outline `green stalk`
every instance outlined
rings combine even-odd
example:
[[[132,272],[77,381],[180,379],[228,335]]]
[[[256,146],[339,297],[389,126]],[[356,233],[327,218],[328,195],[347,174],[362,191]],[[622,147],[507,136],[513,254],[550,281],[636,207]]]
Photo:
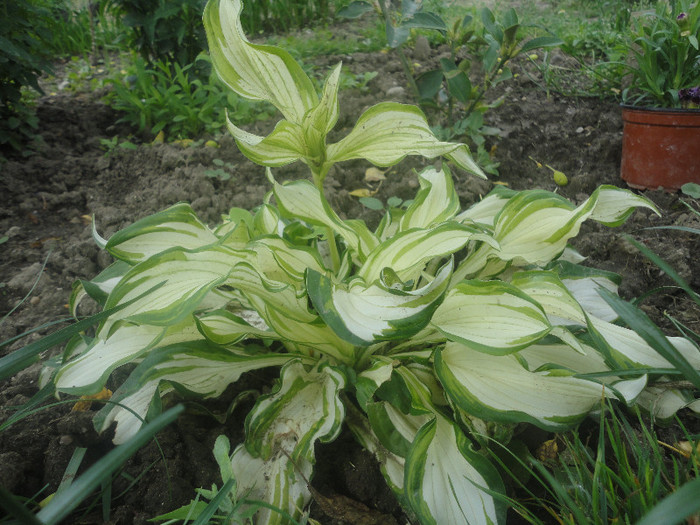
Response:
[[[310,165],[314,184],[319,191],[322,201],[330,206],[325,196],[323,182],[330,168],[330,164],[324,163],[319,167]],[[329,225],[325,229],[326,236],[330,252],[333,273],[337,272],[340,268],[340,264],[341,264],[339,251],[335,239],[335,234],[333,230]]]

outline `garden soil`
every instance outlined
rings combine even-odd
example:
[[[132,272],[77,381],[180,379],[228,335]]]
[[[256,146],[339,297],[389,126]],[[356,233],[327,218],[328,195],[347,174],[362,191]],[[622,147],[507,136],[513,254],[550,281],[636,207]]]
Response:
[[[130,132],[116,123],[119,117],[100,100],[104,92],[56,91],[38,99],[41,142],[36,153],[26,158],[10,157],[0,168],[0,238],[8,237],[0,246],[0,317],[0,341],[7,340],[50,321],[65,319],[73,281],[91,278],[111,262],[110,256],[96,247],[91,235],[93,216],[97,231],[106,238],[134,221],[181,201],[190,202],[201,218],[212,226],[232,207],[250,208],[260,203],[270,189],[263,169],[244,158],[230,137],[216,138],[220,147],[141,141],[136,149],[115,148],[109,153],[101,141]],[[519,190],[537,188],[555,191],[579,205],[601,184],[625,185],[619,178],[622,125],[619,106],[613,101],[548,94],[538,86],[538,72],[516,67],[517,76],[498,92],[504,103],[487,115],[488,124],[502,130],[488,144],[501,173],[486,182],[454,168],[456,188],[464,208],[477,201],[498,183]],[[242,439],[242,422],[256,394],[270,390],[274,372],[249,373],[219,399],[193,406],[158,436],[160,451],[153,441],[128,461],[113,482],[110,524],[138,524],[189,502],[195,495],[194,488],[222,484],[211,452],[217,435],[227,434],[234,444]],[[646,229],[666,225],[700,228],[700,223],[681,202],[689,197],[659,190],[642,192],[662,211],[660,217],[646,210],[636,211],[624,226],[613,229],[586,223],[573,244],[592,266],[622,274],[621,296],[631,299],[673,282],[622,237],[627,233],[661,255],[693,287],[700,290],[700,272],[697,265],[700,237],[681,231]],[[91,422],[93,411],[72,411],[69,403],[37,412],[0,433],[0,486],[17,495],[40,500],[55,491],[76,447],[88,447],[82,469],[111,448],[109,435],[96,435]],[[404,524],[407,520],[384,483],[375,460],[355,444],[350,434],[343,434],[334,444],[318,446],[312,516],[324,524]],[[352,73],[379,72],[365,89],[341,92],[341,115],[332,140],[347,133],[362,110],[381,100],[411,102],[398,59],[389,52],[316,58],[318,72],[340,60]],[[415,170],[428,164],[424,159],[410,158],[388,171],[380,187],[363,179],[369,164],[359,161],[337,165],[328,177],[325,188],[331,203],[344,218],[360,216],[374,226],[380,216],[361,205],[351,192],[365,187],[385,202],[388,197],[412,198],[419,186]],[[679,290],[665,289],[644,299],[640,306],[670,334],[676,334],[665,313],[700,333],[700,310]],[[39,363],[0,383],[0,423],[38,392]],[[100,500],[92,499],[93,508],[78,512],[66,523],[103,523]],[[0,349],[1,356],[56,329],[59,325],[39,330]],[[273,171],[278,180],[307,176],[300,163]],[[565,172],[569,184],[560,188],[554,181],[551,170],[537,163]],[[230,404],[239,392],[254,391],[224,419]],[[253,124],[250,131],[268,133],[275,121]],[[222,160],[229,180],[209,176]],[[82,314],[96,313],[89,304]]]

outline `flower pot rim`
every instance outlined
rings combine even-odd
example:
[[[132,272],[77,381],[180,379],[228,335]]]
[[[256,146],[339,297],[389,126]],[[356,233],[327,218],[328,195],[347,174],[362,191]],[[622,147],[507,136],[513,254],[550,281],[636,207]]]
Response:
[[[700,108],[670,108],[658,107],[638,106],[629,104],[621,103],[620,106],[623,110],[628,110],[649,112],[666,113],[696,113],[700,114]]]

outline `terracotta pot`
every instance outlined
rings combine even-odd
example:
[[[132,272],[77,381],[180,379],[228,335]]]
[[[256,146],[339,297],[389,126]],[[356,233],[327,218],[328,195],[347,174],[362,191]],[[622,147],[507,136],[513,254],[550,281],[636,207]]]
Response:
[[[656,189],[677,190],[684,184],[690,182],[700,183],[700,110],[692,109],[656,109],[622,106],[623,132],[623,142],[621,172],[622,177],[631,187],[643,189]]]

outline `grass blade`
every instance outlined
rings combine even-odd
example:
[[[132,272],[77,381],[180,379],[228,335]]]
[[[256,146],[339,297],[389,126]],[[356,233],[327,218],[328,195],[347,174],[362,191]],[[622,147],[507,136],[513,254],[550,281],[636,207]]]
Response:
[[[74,335],[90,327],[105,318],[126,307],[162,286],[165,283],[160,283],[133,299],[108,310],[103,311],[57,331],[39,340],[9,354],[0,359],[0,381],[12,376],[32,364],[37,360],[40,353],[69,339]]]
[[[3,487],[0,485],[0,506],[11,516],[19,520],[19,523],[26,525],[43,525],[25,506],[20,503],[16,496],[15,496]]]
[[[644,229],[652,230],[656,230],[660,229],[667,230],[674,230],[686,232],[700,235],[700,229],[688,227],[680,226],[668,225],[670,226],[665,226],[649,227]]]
[[[88,496],[122,464],[134,454],[151,439],[154,435],[176,419],[185,408],[181,405],[177,405],[157,417],[151,422],[146,425],[135,435],[125,443],[116,447],[90,468],[62,493],[56,495],[46,507],[39,512],[37,516],[41,522],[51,525],[57,524],[68,515]]]
[[[640,520],[636,525],[655,525],[662,523],[669,525],[674,525],[682,522],[689,516],[700,511],[700,498],[697,497],[700,490],[700,478],[697,478],[687,483],[670,495],[665,498]]]
[[[648,248],[628,235],[624,235],[623,237],[632,244],[645,256],[649,259],[677,283],[699,306],[700,304],[700,295],[693,290],[689,285],[669,264]]]
[[[641,310],[604,288],[600,288],[598,292],[628,326],[665,359],[682,372],[683,376],[696,387],[700,389],[700,374],[670,342],[659,328]]]
[[[222,501],[227,497],[229,493],[234,487],[236,483],[235,478],[230,478],[223,486],[216,495],[209,503],[198,517],[191,525],[207,525],[218,509]]]
[[[45,259],[36,279],[35,280],[31,288],[24,298],[0,319],[0,325],[15,311],[31,296],[39,282],[42,276],[47,264],[52,251],[50,250]]]

